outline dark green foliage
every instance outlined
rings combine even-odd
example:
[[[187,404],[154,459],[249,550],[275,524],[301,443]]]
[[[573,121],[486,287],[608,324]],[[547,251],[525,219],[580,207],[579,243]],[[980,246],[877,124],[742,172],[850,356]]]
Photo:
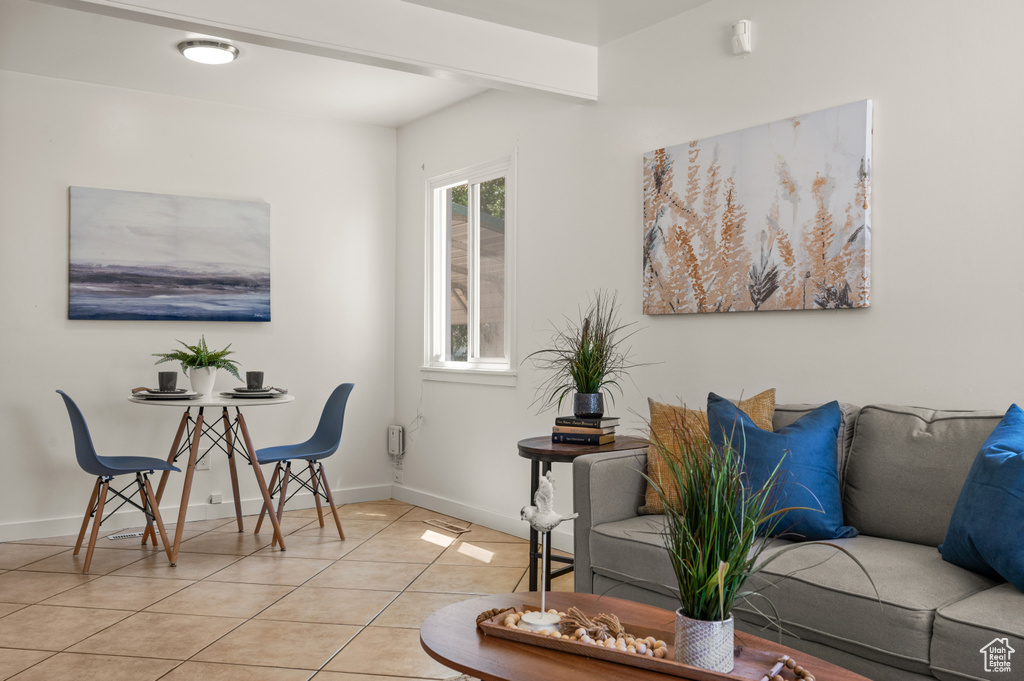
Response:
[[[768,544],[758,539],[759,532],[773,531],[785,511],[773,511],[778,489],[779,467],[773,471],[763,488],[756,490],[747,489],[742,453],[728,442],[720,448],[715,446],[706,434],[691,433],[676,447],[669,448],[655,438],[651,443],[654,452],[665,460],[669,480],[681,493],[681,501],[656,481],[648,478],[665,506],[666,527],[662,537],[678,582],[680,607],[689,618],[709,621],[727,619],[745,581],[758,570],[756,562]]]
[[[480,196],[481,212],[488,214],[496,218],[503,219],[505,214],[505,187],[504,178],[480,183]],[[468,207],[469,203],[468,191],[469,184],[462,184],[451,188],[452,202]]]
[[[622,344],[632,333],[622,336],[621,332],[630,325],[619,322],[617,297],[597,290],[586,313],[581,313],[579,322],[566,318],[565,328],[554,330],[550,347],[535,351],[526,357],[538,368],[549,372],[549,376],[538,388],[537,402],[541,403],[541,410],[553,407],[560,408],[563,402],[574,393],[605,393],[612,400],[611,388],[621,391],[619,380],[626,376],[629,369],[640,366],[629,361],[629,348],[623,349]]]
[[[774,535],[785,514],[795,508],[778,508],[784,459],[777,465],[760,489],[751,489],[744,468],[745,442],[734,443],[727,441],[719,448],[707,435],[680,421],[670,447],[654,436],[650,441],[649,456],[661,456],[666,463],[667,479],[661,482],[646,476],[665,508],[666,524],[662,537],[677,579],[679,607],[689,618],[708,621],[721,621],[729,618],[735,599],[763,598],[774,613],[775,608],[764,594],[741,590],[747,580],[781,555],[807,545],[828,545],[851,558],[875,586],[864,566],[849,552],[838,545],[826,542],[805,542],[783,548],[759,563],[761,555],[774,541],[763,537]]]
[[[235,353],[229,350],[230,344],[220,351],[210,351],[203,335],[198,343],[195,347],[178,340],[178,342],[187,350],[178,350],[167,353],[153,353],[153,355],[161,358],[154,364],[159,364],[170,361],[178,361],[184,373],[188,374],[188,367],[213,367],[226,370],[237,379],[241,380],[238,369],[239,365],[236,360],[227,359],[227,355]]]

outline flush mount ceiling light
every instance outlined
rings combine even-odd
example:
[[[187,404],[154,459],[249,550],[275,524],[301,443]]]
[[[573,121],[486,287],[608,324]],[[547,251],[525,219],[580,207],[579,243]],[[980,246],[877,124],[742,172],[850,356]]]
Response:
[[[239,56],[239,50],[231,44],[213,40],[189,40],[178,44],[178,49],[187,59],[204,64],[223,64],[231,62]]]

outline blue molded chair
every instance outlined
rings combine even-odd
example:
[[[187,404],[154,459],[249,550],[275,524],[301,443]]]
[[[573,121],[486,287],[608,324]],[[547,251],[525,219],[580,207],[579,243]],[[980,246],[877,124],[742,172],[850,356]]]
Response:
[[[345,539],[344,533],[322,463],[322,459],[329,457],[338,449],[343,428],[345,410],[349,396],[354,386],[352,383],[345,383],[338,386],[328,398],[315,432],[311,438],[299,444],[270,447],[257,450],[256,457],[260,464],[275,463],[275,469],[270,482],[271,495],[280,494],[277,512],[278,521],[280,522],[286,501],[289,480],[294,480],[304,488],[314,494],[320,527],[324,527],[324,519],[321,504],[321,497],[329,504],[340,538]],[[255,529],[258,534],[268,508],[264,505]],[[299,468],[298,472],[292,472],[292,460],[306,461],[306,466]],[[303,470],[308,473],[308,479],[302,479]],[[276,536],[271,545],[276,544]]]
[[[85,419],[75,402],[64,391],[56,390],[64,400],[72,425],[77,461],[83,470],[97,478],[73,553],[74,557],[79,554],[90,518],[94,519],[84,565],[83,572],[88,573],[103,517],[104,506],[109,491],[122,500],[115,511],[126,503],[130,504],[145,513],[147,528],[155,521],[168,558],[171,559],[171,549],[148,476],[152,471],[181,471],[176,467],[161,459],[148,457],[132,456],[107,457],[98,455],[94,447]],[[119,490],[110,486],[113,478],[125,474],[135,474],[135,481]],[[136,485],[141,504],[132,500],[135,491],[124,494],[132,484]]]

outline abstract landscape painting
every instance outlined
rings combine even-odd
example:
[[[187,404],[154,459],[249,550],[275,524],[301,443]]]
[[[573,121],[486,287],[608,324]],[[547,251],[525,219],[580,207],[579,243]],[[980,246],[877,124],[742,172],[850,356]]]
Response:
[[[644,154],[643,177],[644,205],[644,314],[669,314],[747,311],[864,308],[870,305],[870,188],[872,111],[869,99]]]
[[[69,320],[145,320],[270,321],[270,206],[266,203],[145,193],[80,187],[70,187]]]

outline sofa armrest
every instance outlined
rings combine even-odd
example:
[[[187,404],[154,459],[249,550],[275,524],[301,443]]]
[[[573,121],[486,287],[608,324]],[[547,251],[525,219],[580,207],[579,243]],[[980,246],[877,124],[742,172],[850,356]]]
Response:
[[[591,530],[593,526],[637,516],[639,507],[643,504],[646,482],[642,475],[646,462],[646,446],[633,450],[584,455],[573,460],[574,511],[579,514],[574,523],[574,575],[575,591],[585,593],[593,593],[593,576],[591,568],[590,541]]]

